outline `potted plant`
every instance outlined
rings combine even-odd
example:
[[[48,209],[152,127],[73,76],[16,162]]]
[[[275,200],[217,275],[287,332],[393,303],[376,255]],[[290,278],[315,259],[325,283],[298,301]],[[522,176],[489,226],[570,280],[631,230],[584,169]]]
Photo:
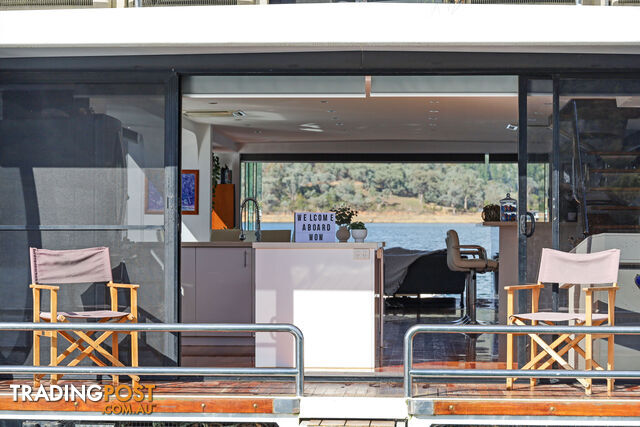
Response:
[[[336,233],[336,236],[339,242],[347,242],[350,236],[349,228],[348,227],[351,223],[353,217],[357,215],[358,212],[352,209],[348,206],[343,206],[331,209],[331,211],[335,213],[335,219],[336,223],[339,227]]]
[[[360,221],[355,221],[350,224],[350,228],[352,237],[354,238],[355,242],[362,243],[366,237],[368,233],[364,223]]]

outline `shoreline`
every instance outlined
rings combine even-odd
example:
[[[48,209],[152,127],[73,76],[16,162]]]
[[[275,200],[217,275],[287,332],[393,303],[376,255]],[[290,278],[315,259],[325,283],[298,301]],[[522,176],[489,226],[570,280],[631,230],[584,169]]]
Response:
[[[353,220],[361,221],[366,224],[377,223],[471,223],[482,224],[480,212],[474,213],[451,214],[425,213],[413,214],[405,212],[388,212],[382,213],[362,212]],[[293,222],[293,214],[263,214],[260,221],[264,223],[285,222]]]

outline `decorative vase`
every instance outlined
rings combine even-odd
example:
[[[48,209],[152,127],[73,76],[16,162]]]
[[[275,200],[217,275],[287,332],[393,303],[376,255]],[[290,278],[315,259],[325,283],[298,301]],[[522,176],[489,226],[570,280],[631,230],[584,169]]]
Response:
[[[368,233],[367,229],[353,229],[352,231],[351,229],[351,234],[355,241],[355,242],[362,243],[366,237]]]
[[[350,236],[350,232],[347,226],[341,225],[343,226],[340,226],[336,233],[336,236],[339,242],[343,243],[347,242]]]

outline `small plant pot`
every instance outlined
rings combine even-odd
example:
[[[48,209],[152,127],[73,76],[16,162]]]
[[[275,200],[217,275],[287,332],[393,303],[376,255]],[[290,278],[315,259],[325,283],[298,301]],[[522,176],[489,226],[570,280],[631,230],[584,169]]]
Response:
[[[352,231],[351,229],[351,234],[355,241],[356,242],[360,243],[364,242],[365,238],[366,238],[368,233],[367,229],[353,229]]]
[[[336,238],[337,238],[339,242],[343,243],[347,242],[350,236],[350,232],[347,226],[342,225],[344,226],[340,226],[336,233]]]

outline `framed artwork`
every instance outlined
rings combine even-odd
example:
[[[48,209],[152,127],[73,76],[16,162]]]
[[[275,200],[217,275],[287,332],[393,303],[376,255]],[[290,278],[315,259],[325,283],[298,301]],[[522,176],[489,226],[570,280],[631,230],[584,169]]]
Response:
[[[181,188],[182,202],[181,211],[183,215],[197,215],[199,211],[198,204],[199,180],[199,170],[182,170],[181,181]]]
[[[164,175],[163,171],[149,170],[145,177],[145,214],[164,214],[164,192],[162,191],[164,183]]]

